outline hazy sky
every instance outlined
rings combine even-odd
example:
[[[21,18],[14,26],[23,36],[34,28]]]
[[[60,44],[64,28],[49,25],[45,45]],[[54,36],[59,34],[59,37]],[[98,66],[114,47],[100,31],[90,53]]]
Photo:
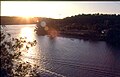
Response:
[[[69,16],[80,14],[84,13],[85,14],[101,13],[106,14],[120,14],[120,1],[97,1],[95,2],[91,1],[87,2],[83,1],[55,1],[57,2],[53,1],[43,1],[45,2],[41,1],[1,1],[1,16],[27,16],[25,17],[30,16],[38,16],[42,17],[59,18],[63,18]]]

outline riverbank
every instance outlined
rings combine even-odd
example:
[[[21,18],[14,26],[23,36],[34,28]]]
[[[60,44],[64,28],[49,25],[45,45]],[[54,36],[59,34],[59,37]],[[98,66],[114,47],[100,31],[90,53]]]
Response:
[[[91,37],[79,35],[75,36],[77,35],[72,35],[64,34],[60,34],[59,37],[74,38],[81,39],[88,40],[101,41],[105,41],[105,37],[102,36],[98,37]]]
[[[101,34],[99,34],[95,32],[92,33],[90,32],[85,31],[87,32],[83,31],[85,32],[78,31],[80,32],[71,31],[73,32],[69,31],[67,32],[63,31],[59,31],[56,33],[58,33],[56,37],[58,36],[59,37],[74,38],[88,40],[92,40],[101,41],[105,41],[105,36]],[[44,32],[38,32],[37,30],[36,34],[39,36],[49,35],[47,36],[51,37],[52,37],[52,36]],[[43,33],[45,34],[42,34]],[[53,38],[54,38],[54,37],[53,36]]]

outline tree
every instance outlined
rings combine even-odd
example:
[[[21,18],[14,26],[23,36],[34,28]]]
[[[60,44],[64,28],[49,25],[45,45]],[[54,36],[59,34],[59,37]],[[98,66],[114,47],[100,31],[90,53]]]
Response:
[[[20,57],[22,56],[21,52],[22,54],[22,49],[21,51],[22,48],[26,49],[30,49],[28,48],[34,46],[35,46],[37,42],[36,41],[36,40],[32,42],[26,42],[25,38],[20,37],[22,38],[18,39],[16,38],[12,38],[10,34],[5,32],[2,28],[1,30],[1,34],[0,32],[1,37],[1,41],[0,46],[1,50],[0,53],[1,53],[0,55],[1,67],[0,71],[1,75],[1,77],[23,77],[28,76],[33,77],[31,76],[35,77],[37,75],[35,71],[36,67],[35,65],[33,68],[29,62],[24,62]],[[29,44],[29,47],[28,46]]]

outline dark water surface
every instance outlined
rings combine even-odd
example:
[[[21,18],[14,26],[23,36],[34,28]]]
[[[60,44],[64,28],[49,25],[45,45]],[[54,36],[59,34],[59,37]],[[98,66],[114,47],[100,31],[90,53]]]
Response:
[[[11,33],[13,37],[16,37],[25,36],[29,38],[28,40],[31,40],[36,39],[37,41],[37,45],[28,52],[30,53],[26,53],[25,56],[26,58],[25,59],[30,62],[33,63],[40,65],[41,67],[47,71],[49,71],[53,74],[56,74],[56,76],[76,77],[120,77],[120,48],[116,48],[110,45],[103,41],[86,41],[82,39],[69,38],[61,37],[57,37],[53,39],[52,39],[47,36],[37,36],[34,32],[35,25],[34,24],[32,25],[7,25],[6,29],[5,30],[10,33]],[[50,76],[49,74],[48,77]]]

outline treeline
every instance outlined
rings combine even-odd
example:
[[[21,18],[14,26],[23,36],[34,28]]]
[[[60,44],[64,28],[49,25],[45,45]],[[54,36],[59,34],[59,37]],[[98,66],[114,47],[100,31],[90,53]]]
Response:
[[[36,22],[32,19],[34,18],[27,18],[29,19],[26,18],[13,16],[2,16],[0,17],[1,23],[1,25],[8,25],[21,24],[31,24]]]
[[[119,41],[120,37],[120,14],[116,15],[117,14],[101,14],[97,13],[99,14],[81,14],[69,17],[63,18],[65,19],[55,19],[47,18],[39,19],[40,22],[36,25],[38,25],[37,28],[37,34],[42,33],[43,35],[46,34],[46,30],[45,32],[43,28],[42,30],[42,28],[39,24],[42,22],[40,21],[45,21],[47,25],[45,25],[49,27],[49,29],[53,29],[57,30],[60,34],[65,35],[72,36],[76,36],[85,38],[90,39],[94,39],[107,40],[111,41],[115,43],[115,42],[119,42],[119,45],[120,43],[120,41]]]
[[[45,18],[41,20],[46,21],[47,25],[50,27],[51,27],[61,30],[65,31],[66,30],[99,30],[97,31],[101,30],[100,31],[104,29],[115,28],[119,28],[120,30],[120,15],[113,14],[109,15],[111,14],[101,14],[97,13],[99,14],[81,14],[69,17],[67,17],[63,19],[51,19]]]
[[[73,24],[70,26],[75,25],[77,26],[75,27],[77,27],[81,29],[81,28],[84,29],[92,29],[103,28],[116,27],[120,28],[119,24],[120,26],[120,15],[117,15],[113,14],[114,15],[101,14],[97,13],[99,14],[87,14],[77,15],[70,17],[65,18],[63,22],[67,24],[65,25],[68,25]]]
[[[72,31],[87,30],[91,30],[100,31],[104,29],[115,28],[116,28],[120,29],[120,13],[119,15],[113,14],[101,14],[97,13],[99,14],[81,14],[69,17],[67,17],[63,19],[58,19],[46,18],[36,17],[27,19],[25,18],[19,17],[15,17],[1,16],[1,24],[3,25],[10,24],[8,25],[13,24],[36,24],[37,19],[38,20],[41,21],[45,21],[48,27],[54,28],[61,31]]]

